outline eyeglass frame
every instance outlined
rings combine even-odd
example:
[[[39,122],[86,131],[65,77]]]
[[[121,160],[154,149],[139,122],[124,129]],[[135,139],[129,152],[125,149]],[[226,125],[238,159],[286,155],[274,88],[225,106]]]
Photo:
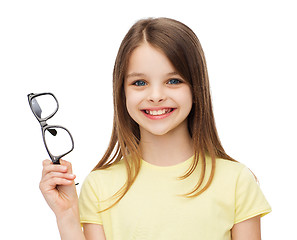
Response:
[[[53,117],[57,112],[59,108],[59,103],[57,99],[53,94],[49,92],[44,92],[46,93],[39,93],[37,94],[31,93],[27,95],[30,107],[34,115],[40,124],[42,132],[43,141],[46,149],[54,165],[55,164],[60,164],[60,159],[71,152],[74,148],[74,143],[73,138],[69,130],[62,126],[58,125],[48,125],[46,121]],[[51,153],[47,145],[45,138],[45,132],[47,129],[51,134],[55,135],[48,129],[52,129],[50,128],[60,128],[64,130],[69,134],[72,144],[72,148],[67,152],[63,154],[56,156]],[[40,96],[44,96],[42,95],[51,95],[55,100],[57,104],[57,108],[56,109],[53,113],[48,116],[44,118],[42,118],[37,115],[33,109],[32,102],[33,99]]]

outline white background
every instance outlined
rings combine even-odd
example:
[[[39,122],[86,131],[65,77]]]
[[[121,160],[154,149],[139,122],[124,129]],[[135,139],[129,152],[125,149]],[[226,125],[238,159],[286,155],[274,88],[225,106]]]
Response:
[[[22,1],[2,0],[0,4],[0,92],[1,116],[0,120],[1,158],[0,176],[1,192],[0,203],[1,235],[8,239],[59,239],[54,215],[47,206],[39,190],[38,184],[41,176],[42,160],[48,157],[42,142],[40,127],[29,107],[27,100],[27,93],[53,92],[59,100],[60,108],[56,115],[49,123],[62,125],[68,128],[74,136],[76,150],[65,158],[73,163],[77,181],[81,183],[98,161],[108,145],[112,124],[112,73],[114,60],[122,38],[134,22],[141,18],[162,16],[174,18],[187,24],[198,36],[204,49],[208,65],[214,109],[218,130],[224,147],[228,154],[246,165],[257,175],[262,189],[274,211],[262,219],[262,239],[297,239],[296,229],[296,182],[296,119],[296,64],[297,44],[296,29],[296,8],[292,1],[233,0],[175,1],[104,1],[26,0]]]

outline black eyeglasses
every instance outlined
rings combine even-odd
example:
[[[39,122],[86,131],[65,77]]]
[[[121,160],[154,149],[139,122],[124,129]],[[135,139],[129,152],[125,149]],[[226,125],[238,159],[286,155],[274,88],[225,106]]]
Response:
[[[59,105],[57,100],[55,96],[51,93],[44,93],[36,94],[30,93],[32,94],[28,94],[28,98],[29,104],[33,113],[39,122],[41,126],[43,139],[46,149],[51,159],[54,164],[60,164],[59,160],[74,149],[74,143],[73,138],[69,131],[65,128],[61,126],[55,125],[49,125],[45,122],[54,116],[59,109]]]

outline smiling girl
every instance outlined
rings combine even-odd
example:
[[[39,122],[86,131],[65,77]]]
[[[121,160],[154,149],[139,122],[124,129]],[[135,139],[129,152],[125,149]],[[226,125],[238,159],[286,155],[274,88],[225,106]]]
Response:
[[[206,240],[260,240],[260,217],[272,211],[251,172],[242,164],[234,160],[226,154],[221,144],[216,130],[211,101],[206,63],[203,51],[198,39],[191,29],[176,20],[163,18],[141,20],[134,24],[123,40],[116,59],[113,76],[114,116],[114,126],[109,146],[104,156],[85,180],[78,200],[73,181],[75,177],[72,173],[71,164],[62,160],[60,166],[51,164],[48,160],[44,161],[43,177],[40,184],[41,191],[55,214],[62,239],[76,239],[99,240],[105,239],[124,240],[136,239],[171,240],[201,239]],[[82,233],[80,223],[84,226]]]

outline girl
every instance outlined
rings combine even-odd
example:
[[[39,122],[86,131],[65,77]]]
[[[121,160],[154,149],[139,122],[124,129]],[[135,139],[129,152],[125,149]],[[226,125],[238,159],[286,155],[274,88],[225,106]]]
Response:
[[[206,63],[201,45],[193,31],[180,22],[165,18],[140,20],[132,26],[123,40],[116,59],[113,73],[114,125],[109,146],[104,156],[86,179],[82,187],[79,200],[75,191],[74,180],[70,163],[62,160],[60,165],[54,165],[48,160],[44,161],[43,175],[40,185],[42,193],[55,214],[62,239],[82,239],[93,240],[111,239],[120,240],[141,239],[159,240],[171,239],[182,240],[188,239],[219,240],[260,240],[260,217],[270,212],[270,207],[251,173],[244,165],[237,162],[226,154],[221,144],[216,130],[211,101]],[[80,222],[84,228],[82,232]]]

